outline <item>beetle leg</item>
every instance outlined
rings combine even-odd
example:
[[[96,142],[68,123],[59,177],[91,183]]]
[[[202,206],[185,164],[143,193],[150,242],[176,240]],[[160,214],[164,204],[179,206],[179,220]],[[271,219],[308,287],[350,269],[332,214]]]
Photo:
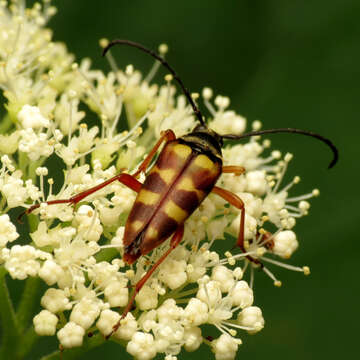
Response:
[[[154,272],[159,266],[174,249],[178,246],[181,241],[183,237],[184,231],[184,226],[182,223],[177,229],[174,234],[170,241],[170,245],[169,249],[165,252],[141,279],[136,283],[135,288],[129,300],[127,305],[122,314],[119,320],[113,327],[112,332],[106,336],[107,340],[113,333],[117,331],[121,324],[121,320],[125,318],[128,313],[131,309],[135,300],[136,295],[137,295],[146,282],[151,276]]]
[[[124,173],[121,173],[103,182],[98,185],[86,190],[67,199],[60,199],[43,202],[49,205],[58,204],[63,204],[67,203],[70,204],[75,205],[83,199],[88,196],[115,181],[118,181],[136,192],[140,191],[142,184],[136,179],[132,175]],[[40,207],[41,203],[33,205],[24,212],[27,214],[29,214],[36,209]],[[24,213],[19,216],[19,220]]]
[[[146,171],[146,170],[156,153],[160,146],[164,141],[166,142],[177,139],[173,131],[169,129],[170,130],[162,131],[159,139],[155,145],[141,164],[138,169],[132,176],[137,177],[141,174],[139,173]]]
[[[44,202],[49,205],[58,204],[62,204],[67,203],[75,205],[83,199],[88,196],[115,181],[119,181],[128,187],[136,192],[140,191],[142,184],[136,179],[140,174],[141,172],[146,170],[161,144],[165,141],[167,142],[176,139],[175,133],[171,130],[166,130],[161,133],[161,136],[153,148],[139,167],[139,168],[133,175],[121,173],[109,179],[98,185],[84,191],[68,199],[61,199]],[[29,214],[36,209],[40,207],[40,204],[35,204],[25,211],[25,214]],[[19,222],[20,220],[24,213],[23,213],[18,217]]]
[[[246,250],[244,244],[244,240],[245,218],[245,209],[244,202],[235,194],[227,190],[215,186],[212,190],[212,192],[218,195],[228,202],[232,205],[241,210],[240,219],[240,225],[238,237],[236,244],[245,254]],[[258,265],[263,266],[261,262],[257,259],[256,259],[249,255],[245,257],[252,262]]]
[[[241,175],[241,174],[245,173],[245,168],[241,166],[223,166],[222,169],[222,173],[233,173],[237,176]]]

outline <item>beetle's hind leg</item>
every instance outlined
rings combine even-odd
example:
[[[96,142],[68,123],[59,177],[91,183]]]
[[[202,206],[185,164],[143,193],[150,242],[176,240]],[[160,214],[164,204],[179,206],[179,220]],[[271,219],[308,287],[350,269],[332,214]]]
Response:
[[[177,229],[172,237],[170,241],[170,246],[168,250],[157,260],[143,277],[136,283],[135,287],[126,307],[123,312],[118,322],[114,325],[111,333],[106,336],[106,340],[107,339],[112,336],[113,333],[117,331],[121,324],[121,320],[125,318],[128,313],[131,309],[135,300],[136,295],[137,295],[146,282],[151,276],[154,272],[159,266],[167,257],[180,243],[183,237],[184,231],[184,226],[182,223]]]
[[[119,181],[120,182],[134,191],[139,192],[141,188],[142,184],[136,179],[132,175],[124,173],[121,173],[109,179],[98,185],[88,189],[67,199],[60,199],[42,202],[49,205],[62,204],[70,204],[75,205],[88,196],[92,194],[115,181]],[[39,208],[42,203],[38,203],[33,205],[18,217],[19,222],[23,214],[29,214],[35,210],[35,209]]]
[[[160,146],[164,141],[167,142],[175,139],[176,137],[172,130],[167,130],[162,132],[160,138],[145,159],[141,164],[138,169],[133,175],[121,173],[109,179],[98,185],[84,191],[68,199],[60,199],[43,202],[49,205],[62,204],[70,204],[75,205],[88,196],[92,194],[115,181],[119,181],[120,182],[134,191],[139,192],[141,188],[142,184],[136,179],[140,174],[141,172],[145,171],[151,162]],[[29,214],[36,209],[40,207],[41,203],[33,205],[24,212],[19,215],[18,220],[19,222],[24,214]]]
[[[218,195],[228,202],[232,205],[241,210],[240,217],[240,225],[238,237],[236,244],[245,254],[246,250],[244,244],[244,240],[245,218],[245,209],[244,202],[235,194],[227,190],[215,186],[212,190],[212,192]],[[259,266],[263,267],[263,264],[257,259],[247,254],[246,258],[253,263]]]

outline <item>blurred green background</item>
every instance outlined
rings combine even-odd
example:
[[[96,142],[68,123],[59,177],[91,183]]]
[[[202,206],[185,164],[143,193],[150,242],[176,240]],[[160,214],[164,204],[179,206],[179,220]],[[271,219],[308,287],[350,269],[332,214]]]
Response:
[[[200,91],[205,86],[213,87],[215,93],[230,96],[232,109],[251,120],[262,119],[265,128],[294,127],[315,131],[332,139],[340,150],[340,161],[334,169],[326,170],[332,155],[324,145],[312,139],[294,135],[275,135],[271,137],[273,147],[296,155],[287,172],[292,176],[300,174],[302,181],[291,194],[302,194],[318,186],[322,196],[313,200],[310,215],[299,221],[296,230],[301,247],[291,260],[295,264],[308,264],[313,272],[310,277],[275,269],[276,273],[283,282],[283,288],[277,289],[263,274],[257,274],[255,285],[256,304],[262,308],[266,323],[264,330],[255,336],[243,336],[243,343],[238,353],[237,359],[337,359],[341,357],[357,357],[359,306],[359,243],[357,225],[360,221],[358,201],[359,152],[358,148],[360,103],[359,98],[360,72],[360,0],[236,0],[176,1],[64,0],[54,2],[60,11],[51,22],[55,40],[65,42],[78,59],[91,57],[95,66],[108,71],[108,64],[100,55],[98,41],[101,37],[132,39],[154,49],[164,41],[171,48],[167,58],[191,91]],[[130,63],[146,72],[153,63],[152,59],[132,48],[120,47],[112,51],[121,67]],[[131,358],[113,343],[109,342],[78,359],[124,359]],[[212,354],[205,347],[203,353],[181,353],[180,359],[213,358]],[[46,345],[44,338],[39,345],[55,347],[55,342]]]

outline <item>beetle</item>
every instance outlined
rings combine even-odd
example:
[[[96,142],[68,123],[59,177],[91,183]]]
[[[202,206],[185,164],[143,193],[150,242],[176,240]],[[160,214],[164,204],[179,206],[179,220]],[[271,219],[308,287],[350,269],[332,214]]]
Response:
[[[282,128],[248,132],[242,135],[230,134],[221,135],[208,128],[200,111],[182,81],[170,65],[158,54],[138,43],[127,40],[116,39],[109,43],[103,50],[103,56],[113,45],[126,45],[137,48],[157,59],[163,66],[169,70],[181,87],[195,114],[199,123],[190,133],[178,138],[171,129],[162,132],[157,142],[134,174],[121,173],[92,188],[86,190],[68,199],[59,199],[46,202],[48,204],[62,204],[66,203],[75,205],[86,197],[113,182],[118,181],[136,192],[137,196],[126,222],[123,241],[124,247],[123,260],[128,264],[133,264],[139,257],[147,254],[171,237],[169,249],[157,260],[142,279],[138,281],[120,319],[114,326],[110,336],[119,328],[120,322],[132,308],[136,296],[146,282],[163,261],[181,242],[184,232],[184,224],[187,218],[195,211],[210,192],[216,194],[241,211],[239,232],[236,245],[245,253],[244,238],[245,208],[244,203],[236,194],[215,185],[218,179],[222,173],[244,174],[245,170],[242,166],[224,166],[222,162],[222,152],[223,140],[238,140],[253,136],[274,133],[294,133],[313,137],[325,143],[331,148],[334,156],[328,168],[333,167],[338,159],[338,150],[330,140],[318,134],[300,129],[288,128]],[[261,261],[248,255],[248,260],[262,267]],[[41,205],[35,204],[24,212],[28,214]],[[144,184],[137,180],[141,173],[146,173]],[[154,164],[148,172],[149,166],[163,144]]]

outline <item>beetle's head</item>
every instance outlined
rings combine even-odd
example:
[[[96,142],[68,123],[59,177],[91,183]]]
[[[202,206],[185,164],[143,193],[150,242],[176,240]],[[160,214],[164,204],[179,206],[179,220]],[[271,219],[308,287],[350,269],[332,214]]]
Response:
[[[222,136],[221,136],[217,133],[203,124],[198,124],[194,129],[192,133],[194,135],[199,134],[200,136],[202,135],[209,136],[215,140],[219,145],[221,148],[223,145],[223,143]]]

